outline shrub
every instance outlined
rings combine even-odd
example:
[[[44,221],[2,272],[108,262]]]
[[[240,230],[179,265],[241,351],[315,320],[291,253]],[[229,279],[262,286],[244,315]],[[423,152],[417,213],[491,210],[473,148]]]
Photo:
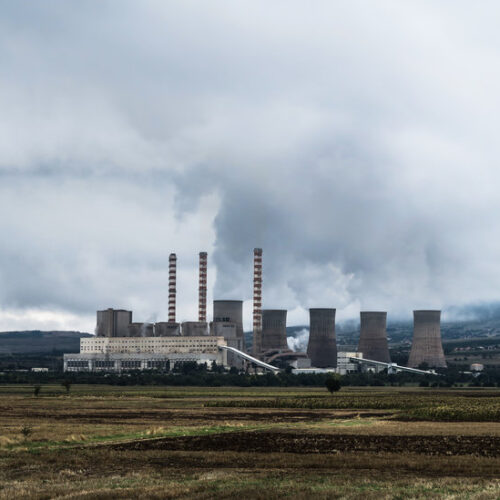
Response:
[[[23,435],[25,439],[29,437],[32,433],[33,432],[33,428],[29,425],[25,424],[20,430],[21,434]]]
[[[325,384],[326,388],[332,395],[334,391],[335,392],[339,391],[341,387],[341,384],[339,376],[335,375],[331,375],[326,379]]]

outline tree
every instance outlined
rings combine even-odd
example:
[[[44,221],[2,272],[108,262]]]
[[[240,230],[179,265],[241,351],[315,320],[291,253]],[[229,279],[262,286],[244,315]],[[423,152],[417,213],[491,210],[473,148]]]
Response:
[[[61,384],[66,390],[67,394],[69,394],[71,386],[71,382],[68,380],[64,380]]]
[[[34,388],[34,395],[37,397],[39,394],[41,390],[41,385],[35,385]]]
[[[340,377],[337,374],[328,376],[325,382],[325,385],[328,391],[332,394],[335,392],[339,391],[341,387]]]

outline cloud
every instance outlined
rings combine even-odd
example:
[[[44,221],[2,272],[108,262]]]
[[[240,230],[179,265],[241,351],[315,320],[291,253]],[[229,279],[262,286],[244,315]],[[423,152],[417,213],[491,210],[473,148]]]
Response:
[[[168,252],[179,254],[179,318],[196,318],[197,251],[209,250],[211,292],[215,298],[245,299],[245,324],[250,327],[252,248],[264,248],[264,307],[289,309],[289,323],[306,324],[308,307],[337,307],[339,320],[355,317],[361,309],[386,309],[391,317],[409,317],[412,308],[459,306],[498,299],[500,235],[497,159],[500,153],[497,138],[500,37],[493,21],[500,8],[493,2],[483,2],[472,14],[467,3],[423,2],[319,2],[312,8],[300,2],[181,2],[81,1],[76,8],[55,0],[34,5],[26,0],[0,6],[0,210],[0,301],[5,315],[34,310],[57,315],[76,315],[90,332],[95,309],[111,306],[134,308],[137,319],[165,318]]]

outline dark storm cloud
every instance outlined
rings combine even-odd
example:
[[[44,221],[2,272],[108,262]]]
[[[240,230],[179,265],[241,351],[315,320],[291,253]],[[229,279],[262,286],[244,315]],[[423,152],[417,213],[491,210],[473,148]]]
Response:
[[[408,315],[413,308],[496,300],[500,278],[499,249],[497,142],[500,39],[494,21],[500,10],[495,2],[484,2],[471,13],[466,2],[315,2],[173,2],[108,1],[0,2],[0,197],[0,301],[0,327],[42,321],[78,322],[90,330],[94,309],[113,305],[133,308],[141,320],[165,315],[166,258],[173,249],[179,256],[179,309],[182,320],[196,315],[196,252],[209,250],[215,297],[251,299],[252,248],[264,247],[264,306],[289,308],[291,323],[306,321],[305,309],[312,306],[338,307],[340,319],[356,316],[360,308],[381,308],[396,316]]]

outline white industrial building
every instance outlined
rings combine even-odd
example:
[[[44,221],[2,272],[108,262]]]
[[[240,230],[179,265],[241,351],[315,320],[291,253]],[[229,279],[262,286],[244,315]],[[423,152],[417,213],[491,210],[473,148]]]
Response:
[[[169,365],[171,369],[176,362],[196,362],[200,364],[206,363],[209,368],[215,360],[216,365],[227,367],[227,352],[219,347],[228,345],[223,337],[204,336],[202,337],[104,337],[84,338],[80,339],[80,354],[64,354],[64,371],[114,371],[119,372],[128,370],[166,369]]]

